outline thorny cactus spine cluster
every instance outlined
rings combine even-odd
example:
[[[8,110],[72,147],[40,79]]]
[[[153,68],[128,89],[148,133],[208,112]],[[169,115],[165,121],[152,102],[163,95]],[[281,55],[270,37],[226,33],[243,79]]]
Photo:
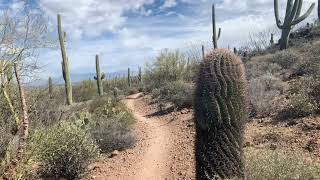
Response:
[[[197,79],[194,100],[194,105],[197,135],[196,140],[196,157],[197,179],[213,179],[218,176],[223,179],[236,177],[240,178],[244,178],[244,170],[243,153],[242,149],[244,124],[247,117],[247,83],[245,77],[245,72],[243,64],[240,58],[228,50],[216,49],[210,52],[201,63]]]

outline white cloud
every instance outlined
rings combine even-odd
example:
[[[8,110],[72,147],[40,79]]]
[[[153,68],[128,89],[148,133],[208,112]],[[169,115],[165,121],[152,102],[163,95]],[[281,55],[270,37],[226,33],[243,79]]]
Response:
[[[177,0],[165,0],[163,4],[160,8],[161,10],[174,7],[178,5],[178,4]]]
[[[73,36],[71,37],[76,37],[80,38],[84,36],[99,36],[105,32],[110,31],[114,32],[124,24],[127,18],[124,14],[127,12],[132,11],[137,12],[141,11],[143,14],[147,15],[152,12],[144,9],[144,5],[148,4],[153,3],[153,0],[38,0],[40,8],[49,16],[52,21],[56,21],[56,16],[59,12],[62,16],[63,25],[67,32]]]
[[[153,0],[81,0],[74,1],[69,0],[39,0],[41,6],[50,17],[55,20],[57,12],[63,14],[63,24],[69,34],[80,38],[71,40],[68,46],[68,52],[72,72],[83,73],[90,73],[94,72],[94,54],[101,54],[101,63],[102,69],[106,72],[112,72],[120,70],[124,70],[128,67],[134,68],[151,60],[162,48],[169,48],[173,49],[178,48],[184,50],[188,48],[190,43],[196,44],[198,46],[205,43],[206,49],[212,47],[211,38],[212,34],[211,25],[211,2],[204,0],[200,2],[199,0],[175,0],[173,6],[178,6],[179,2],[192,3],[191,13],[185,12],[177,12],[165,10],[162,14],[153,13],[161,7],[146,10],[144,5],[152,3]],[[222,28],[222,34],[219,43],[219,47],[229,47],[244,45],[248,41],[250,33],[263,31],[275,27],[275,24],[272,0],[225,0],[217,5],[217,25]],[[41,59],[49,59],[48,68],[52,75],[61,75],[60,59],[61,57],[59,50],[45,53]],[[126,17],[124,13],[129,11],[137,12],[143,15],[138,17]],[[303,13],[309,7],[311,0],[304,0]],[[109,31],[113,31],[113,37],[108,37],[100,34]],[[285,8],[283,0],[280,9],[280,15],[284,14]],[[99,37],[91,39],[82,39],[83,35]],[[310,18],[302,23],[303,24],[316,16],[315,10]],[[171,5],[168,0],[166,6]]]

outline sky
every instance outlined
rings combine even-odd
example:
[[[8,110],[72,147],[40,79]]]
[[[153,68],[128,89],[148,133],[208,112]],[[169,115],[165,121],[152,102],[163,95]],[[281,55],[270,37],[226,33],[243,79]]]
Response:
[[[273,0],[32,0],[33,7],[40,8],[49,21],[49,30],[57,37],[57,23],[56,17],[58,13],[62,15],[62,26],[67,35],[67,52],[72,74],[86,74],[95,72],[95,55],[99,54],[102,71],[109,72],[125,71],[128,67],[135,69],[153,60],[161,50],[166,48],[186,51],[192,47],[200,47],[203,43],[208,51],[212,46],[211,4],[216,3],[216,25],[222,28],[222,33],[219,42],[219,46],[225,48],[229,46],[238,47],[247,43],[250,34],[272,29],[276,29],[273,8]],[[42,67],[41,73],[42,77],[51,76],[55,78],[61,77],[61,54],[59,49],[40,50],[39,61]],[[12,8],[18,8],[22,0],[0,0],[0,9],[5,4]],[[282,18],[285,10],[285,0],[280,0],[280,14]],[[317,0],[304,0],[303,14],[311,3]],[[316,18],[316,8],[310,17],[304,23]]]

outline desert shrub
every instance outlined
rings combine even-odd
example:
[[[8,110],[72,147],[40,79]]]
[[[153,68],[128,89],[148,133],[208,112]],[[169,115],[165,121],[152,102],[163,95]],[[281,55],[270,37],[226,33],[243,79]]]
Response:
[[[79,102],[87,101],[92,99],[96,96],[98,95],[97,89],[95,81],[89,80],[85,80],[87,81],[82,81],[81,84],[73,86],[73,95],[74,101]]]
[[[257,57],[251,61],[249,61],[245,64],[246,68],[246,74],[249,80],[250,79],[256,78],[262,76],[267,73],[274,75],[272,76],[280,77],[280,75],[282,72],[282,68],[276,63],[270,63],[263,60],[265,59]]]
[[[135,122],[134,118],[131,113],[123,103],[116,100],[112,98],[105,97],[99,98],[93,100],[90,104],[89,111],[92,115],[92,126],[90,131],[93,136],[98,144],[102,152],[110,152],[114,150],[121,150],[126,149],[134,145],[135,141],[135,137],[131,129],[131,125]]]
[[[320,165],[315,163],[307,163],[300,154],[296,153],[284,152],[280,150],[273,151],[269,150],[250,150],[252,149],[246,151],[246,162],[247,178],[257,180],[281,180],[290,179],[295,180],[316,179],[320,179]]]
[[[113,98],[105,97],[101,97],[103,98],[97,98],[92,101],[89,106],[89,112],[94,116],[92,117],[96,119],[100,119],[102,118],[107,119],[115,117],[119,117],[117,119],[118,122],[125,126],[129,126],[132,125],[135,121],[129,109],[121,102],[120,102]]]
[[[187,83],[183,81],[174,81],[172,82],[168,82],[163,85],[158,91],[154,90],[153,93],[153,97],[157,99],[159,101],[169,103],[167,102],[173,103],[174,106],[180,109],[183,108],[192,106],[192,98],[194,87],[191,83]]]
[[[55,87],[57,88],[54,88],[53,94],[49,95],[48,91],[45,89],[34,89],[29,92],[28,93],[27,99],[29,103],[28,104],[29,118],[33,120],[31,122],[30,124],[30,128],[31,130],[42,127],[46,127],[51,126],[57,123],[61,114],[61,109],[60,107],[64,105],[65,99],[65,94],[64,89],[60,87]]]
[[[130,95],[138,93],[140,91],[136,88],[130,88],[128,91],[128,95]]]
[[[77,177],[84,172],[85,169],[90,162],[99,155],[97,146],[94,141],[90,136],[86,129],[80,124],[73,123],[69,122],[66,122],[48,129],[39,130],[32,136],[31,145],[32,159],[40,163],[39,173],[44,177],[60,178],[73,179]]]
[[[93,137],[94,137],[98,145],[102,152],[107,153],[111,152],[114,150],[123,150],[131,147],[135,144],[136,140],[132,130],[125,124],[120,122],[125,118],[120,116],[126,116],[122,113],[119,114],[109,119],[102,119],[94,122],[96,123],[94,127],[92,128],[91,133]]]
[[[249,83],[250,95],[250,99],[253,109],[257,114],[257,115],[262,116],[270,115],[271,113],[276,111],[276,110],[280,108],[274,102],[275,98],[279,97],[282,94],[287,90],[287,85],[280,79],[276,77],[269,73],[266,74],[257,78],[251,79]]]
[[[187,63],[185,59],[183,54],[178,51],[174,51],[174,52],[167,50],[163,50],[153,63],[149,64],[146,65],[144,77],[143,83],[144,82],[146,86],[146,90],[149,92],[156,88],[162,87],[166,82],[170,82],[184,79],[185,78],[186,70],[186,65]]]
[[[287,117],[282,117],[285,118],[294,118],[307,116],[313,113],[315,113],[319,112],[320,104],[320,79],[317,75],[312,77],[303,77],[299,79],[292,82],[289,91],[289,104],[288,108],[284,110],[285,111],[281,113],[285,115],[287,114]]]

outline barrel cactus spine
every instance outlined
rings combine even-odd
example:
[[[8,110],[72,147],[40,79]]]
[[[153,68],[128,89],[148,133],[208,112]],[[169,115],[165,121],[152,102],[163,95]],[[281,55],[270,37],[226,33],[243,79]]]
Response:
[[[220,39],[221,33],[221,29],[220,27],[217,34],[216,26],[215,13],[215,6],[213,3],[212,8],[212,21],[213,35],[212,40],[213,38],[213,44],[214,48],[218,48],[218,40]]]
[[[247,85],[245,74],[244,66],[239,56],[227,50],[221,49],[214,49],[206,55],[205,59],[201,62],[198,74],[194,99],[194,105],[197,136],[196,134],[196,161],[197,179],[212,179],[219,177],[223,179],[230,178],[244,178],[244,168],[243,151],[242,149],[244,125],[248,116]]]
[[[58,33],[60,45],[62,57],[62,72],[65,83],[66,99],[67,105],[71,105],[73,103],[72,94],[72,84],[70,75],[70,71],[69,64],[66,52],[65,43],[64,45],[65,41],[66,33],[62,31],[61,21],[61,17],[58,13],[57,17],[58,25]]]
[[[280,23],[282,22],[279,17],[279,5],[278,0],[274,0],[274,11],[275,15],[276,23],[279,29],[283,30],[282,31],[280,42],[280,49],[283,50],[288,48],[289,38],[291,31],[293,27],[307,18],[311,13],[315,6],[315,3],[312,3],[312,4],[304,15],[300,16],[303,3],[303,0],[294,0],[294,4],[292,0],[287,0],[287,4],[285,16],[284,20],[282,24]]]
[[[103,73],[101,73],[100,66],[99,55],[96,55],[95,62],[96,60],[95,64],[96,62],[96,76],[94,76],[94,79],[97,81],[98,93],[100,96],[103,96],[103,82],[102,82],[104,78],[105,80],[105,74]]]

